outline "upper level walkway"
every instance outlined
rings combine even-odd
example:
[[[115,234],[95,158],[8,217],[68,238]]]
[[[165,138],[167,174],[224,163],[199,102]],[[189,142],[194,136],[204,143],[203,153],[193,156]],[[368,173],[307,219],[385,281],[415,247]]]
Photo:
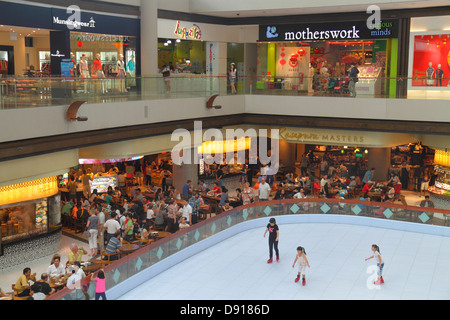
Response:
[[[50,77],[35,78],[31,77],[22,78],[14,77],[1,79],[1,109],[70,105],[73,101],[82,100],[89,104],[149,100],[158,99],[171,99],[207,97],[217,94],[225,95],[233,94],[227,77],[190,74],[174,74],[169,78],[170,87],[169,91],[161,75],[149,77],[90,79]],[[237,94],[273,95],[280,96],[335,97],[350,97],[348,78],[331,78],[319,76],[312,78],[294,78],[272,79],[260,76],[243,76],[238,79],[236,87]],[[420,79],[406,78],[373,78],[367,77],[359,80],[356,86],[356,97],[361,98],[440,100],[450,100],[450,87],[426,86],[412,86],[412,82],[421,84]]]

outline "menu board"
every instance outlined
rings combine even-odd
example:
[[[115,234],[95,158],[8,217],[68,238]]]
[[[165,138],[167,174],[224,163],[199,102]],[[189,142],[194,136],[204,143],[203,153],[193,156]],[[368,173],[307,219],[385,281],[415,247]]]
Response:
[[[97,176],[93,178],[93,181],[90,181],[90,184],[91,192],[96,189],[98,193],[106,193],[108,189],[109,185],[110,186],[114,189],[116,187],[118,187],[118,177],[115,175],[111,175],[107,176]]]

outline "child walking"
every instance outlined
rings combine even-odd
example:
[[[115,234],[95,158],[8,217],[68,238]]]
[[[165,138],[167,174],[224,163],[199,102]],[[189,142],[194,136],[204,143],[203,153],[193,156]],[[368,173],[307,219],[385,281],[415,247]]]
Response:
[[[268,231],[269,233],[269,259],[266,263],[272,263],[273,261],[273,249],[275,249],[277,263],[279,260],[278,240],[279,238],[279,229],[277,224],[275,218],[270,218],[269,223],[266,228],[264,235],[264,238],[266,235]]]
[[[377,261],[378,273],[378,277],[377,281],[374,282],[374,284],[379,285],[385,282],[382,276],[382,272],[384,265],[384,261],[381,256],[380,253],[379,247],[375,244],[373,244],[371,248],[374,253],[373,255],[365,259],[366,261],[373,258]]]
[[[306,283],[305,274],[306,265],[308,268],[310,267],[309,262],[306,256],[306,252],[304,248],[300,246],[297,249],[297,253],[292,267],[294,268],[297,261],[298,261],[298,274],[295,280],[296,284],[300,279],[300,275],[302,275],[302,283],[303,287]]]
[[[94,279],[94,274],[91,275],[91,281],[96,280],[96,287],[95,300],[100,300],[101,297],[103,301],[104,300],[107,300],[105,291],[105,274],[103,269],[100,269],[100,270],[97,275],[96,279]]]

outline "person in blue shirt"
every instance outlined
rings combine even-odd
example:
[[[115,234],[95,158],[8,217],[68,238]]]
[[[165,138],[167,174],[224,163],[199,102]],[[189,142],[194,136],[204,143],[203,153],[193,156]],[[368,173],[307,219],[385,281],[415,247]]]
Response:
[[[198,212],[201,204],[201,200],[198,193],[197,192],[193,194],[193,195],[189,200],[188,202],[191,207],[192,207],[192,218],[191,225],[196,224],[198,221]]]
[[[188,200],[190,195],[192,191],[191,180],[187,180],[186,184],[183,186],[182,191],[182,196],[183,200]]]
[[[366,172],[363,178],[363,183],[368,183],[368,182],[373,180],[374,175],[375,171],[375,168],[372,168]]]

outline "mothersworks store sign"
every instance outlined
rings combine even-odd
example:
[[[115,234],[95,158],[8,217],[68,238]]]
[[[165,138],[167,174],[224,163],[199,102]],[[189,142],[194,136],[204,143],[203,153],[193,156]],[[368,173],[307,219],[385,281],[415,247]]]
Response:
[[[398,38],[398,24],[397,20],[387,20],[381,22],[372,29],[368,29],[366,21],[356,21],[350,22],[328,23],[306,24],[288,24],[266,25],[260,25],[259,34],[259,41],[283,42],[286,41],[321,41],[346,40],[394,38]]]

